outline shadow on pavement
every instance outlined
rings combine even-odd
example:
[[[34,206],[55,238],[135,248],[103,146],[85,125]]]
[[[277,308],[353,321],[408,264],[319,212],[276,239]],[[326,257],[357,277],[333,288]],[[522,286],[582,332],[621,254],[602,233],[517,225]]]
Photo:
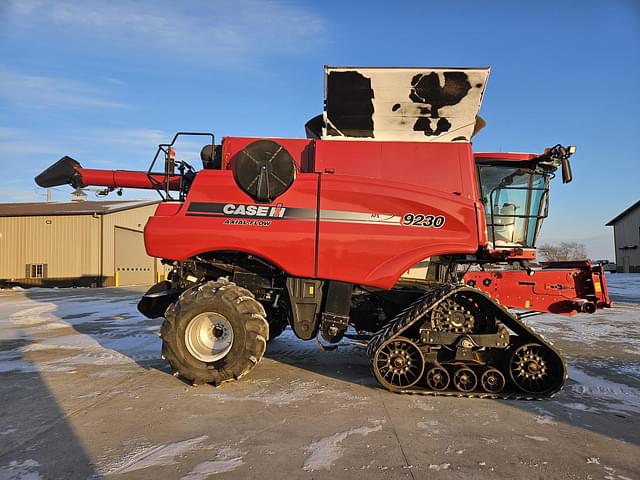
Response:
[[[637,412],[616,410],[610,403],[607,410],[603,409],[601,404],[595,406],[589,392],[580,393],[579,385],[570,378],[560,393],[550,399],[537,401],[465,399],[450,398],[452,402],[465,402],[464,407],[472,409],[480,403],[495,402],[500,411],[508,406],[514,416],[520,415],[519,411],[523,411],[542,422],[564,423],[568,425],[634,444],[640,445],[640,435],[637,429],[629,426],[637,417]],[[382,389],[377,383],[370,368],[368,357],[364,349],[352,346],[339,347],[336,351],[322,351],[312,341],[304,342],[296,338],[289,328],[282,336],[271,341],[267,348],[266,357],[278,362],[282,363],[333,379],[365,386],[373,390]],[[570,369],[574,364],[589,365],[599,359],[582,357],[570,359]],[[427,402],[435,397],[410,395],[414,398],[422,398]],[[640,412],[640,402],[636,397],[635,406]],[[384,395],[403,395],[384,391]],[[604,390],[595,393],[604,394],[611,393]],[[460,408],[460,403],[456,403],[456,408]]]
[[[155,334],[163,319],[149,320],[137,312],[135,305],[145,289],[141,288],[77,289],[68,292],[36,290],[26,292],[27,297],[37,302],[58,304],[65,303],[62,308],[57,308],[53,313],[72,325],[77,332],[90,337],[106,349],[111,349],[129,358],[145,369],[155,369],[169,375],[169,366],[160,358],[160,340]],[[640,438],[635,428],[629,428],[638,414],[595,408],[588,392],[582,395],[571,388],[574,383],[570,379],[564,390],[553,399],[533,402],[523,401],[494,401],[498,405],[511,407],[514,416],[520,411],[527,412],[531,417],[551,415],[555,421],[635,444],[640,446]],[[296,338],[291,330],[287,329],[284,334],[268,344],[266,355],[271,360],[339,381],[361,385],[374,391],[379,388],[370,370],[368,357],[363,349],[351,345],[342,347],[335,351],[322,351],[312,341],[304,342]],[[587,365],[596,360],[582,351],[579,356],[572,357],[572,363]],[[465,399],[465,408],[473,409],[474,402],[485,402],[489,400]],[[74,302],[84,307],[84,313],[72,314]],[[184,384],[176,382],[180,389]],[[640,409],[639,401],[635,406]],[[426,402],[431,397],[424,397]]]
[[[157,334],[164,319],[148,319],[138,312],[136,305],[148,286],[137,287],[53,289],[28,289],[24,291],[26,297],[35,302],[55,306],[48,313],[58,318],[78,333],[89,337],[105,349],[111,350],[133,361],[144,369],[151,369],[168,373],[169,369],[165,361],[161,359],[161,341]],[[104,368],[110,368],[106,364]]]
[[[27,338],[0,341],[0,357],[9,362],[17,363],[22,367],[20,371],[0,371],[0,397],[4,406],[11,405],[11,409],[0,408],[0,479],[54,478],[67,479],[86,478],[96,479],[101,478],[86,451],[80,438],[76,436],[67,416],[59,405],[54,394],[49,389],[35,362],[31,362],[21,351],[33,342]]]
[[[268,343],[265,357],[275,361],[341,381],[350,382],[377,389],[377,383],[370,368],[368,357],[364,349],[353,345],[340,346],[335,350],[323,350],[317,346],[315,340],[304,341],[297,338],[289,327],[282,335]]]

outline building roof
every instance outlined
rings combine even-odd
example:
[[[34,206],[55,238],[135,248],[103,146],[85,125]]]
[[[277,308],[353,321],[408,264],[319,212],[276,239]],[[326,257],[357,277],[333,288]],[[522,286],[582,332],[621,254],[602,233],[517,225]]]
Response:
[[[612,226],[633,210],[638,207],[640,207],[640,200],[635,203],[626,209],[614,218],[607,223],[606,222],[606,226]]]
[[[0,203],[0,217],[29,216],[83,215],[103,215],[159,203],[159,200],[147,200],[145,201],[91,201],[57,202],[17,203]]]

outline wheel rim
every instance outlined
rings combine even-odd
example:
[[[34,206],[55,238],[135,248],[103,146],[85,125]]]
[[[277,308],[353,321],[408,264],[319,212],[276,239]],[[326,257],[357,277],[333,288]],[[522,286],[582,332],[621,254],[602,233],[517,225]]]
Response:
[[[432,390],[439,391],[443,391],[448,387],[450,379],[448,372],[444,368],[438,367],[434,367],[427,372],[426,377],[427,384]]]
[[[526,344],[519,347],[514,350],[509,363],[509,371],[511,378],[518,387],[524,392],[540,394],[548,392],[554,388],[556,381],[554,378],[558,374],[552,354],[548,349],[538,344]]]
[[[497,393],[501,391],[504,387],[506,382],[504,376],[501,372],[493,368],[491,368],[484,372],[481,378],[481,384],[483,388],[486,392],[493,393]]]
[[[234,334],[233,329],[229,321],[221,314],[214,312],[204,312],[193,318],[188,324],[185,330],[185,342],[187,349],[192,356],[203,362],[208,363],[217,361],[225,357],[231,349],[233,344]]]
[[[477,382],[477,376],[471,369],[467,368],[460,368],[455,372],[454,377],[454,384],[456,388],[460,391],[465,392],[470,392],[476,388]]]
[[[424,359],[422,353],[415,343],[405,338],[396,338],[386,343],[376,352],[374,360],[374,372],[379,381],[388,389],[407,388],[416,384],[420,379],[424,371]]]

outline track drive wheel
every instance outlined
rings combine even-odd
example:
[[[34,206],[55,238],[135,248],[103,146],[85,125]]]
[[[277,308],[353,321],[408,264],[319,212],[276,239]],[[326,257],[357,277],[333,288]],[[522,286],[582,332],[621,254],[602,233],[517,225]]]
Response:
[[[238,379],[248,373],[261,359],[265,351],[269,328],[262,305],[256,300],[251,292],[223,279],[202,284],[186,291],[167,309],[161,331],[163,342],[162,352],[173,368],[176,374],[196,384],[211,383],[215,385]]]
[[[372,367],[376,378],[380,384],[389,390],[394,391],[411,387],[417,383],[422,377],[425,367],[425,361],[422,353],[416,344],[407,338],[401,337],[395,337],[382,344],[375,353]]]
[[[433,310],[431,314],[431,329],[438,331],[456,333],[490,333],[494,332],[496,327],[495,316],[491,309],[486,308],[472,295],[468,293],[462,293],[447,298],[438,304]]]
[[[561,362],[549,349],[539,344],[533,343],[527,343],[516,347],[512,352],[508,362],[509,374],[512,380],[520,390],[527,393],[536,394],[545,394],[559,387],[563,383],[564,379],[562,374],[563,370]]]

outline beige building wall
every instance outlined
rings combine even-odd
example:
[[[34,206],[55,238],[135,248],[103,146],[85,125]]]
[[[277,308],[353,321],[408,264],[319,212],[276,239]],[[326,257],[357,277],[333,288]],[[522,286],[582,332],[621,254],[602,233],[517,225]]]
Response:
[[[122,227],[134,231],[143,232],[148,217],[152,216],[158,205],[147,205],[149,206],[140,207],[104,215],[103,222],[103,262],[102,266],[103,270],[103,276],[112,278],[115,274],[115,260],[114,256],[115,250],[115,227]]]
[[[637,207],[628,213],[614,224],[614,237],[617,272],[622,273],[640,273],[640,207]]]
[[[143,255],[142,234],[147,220],[155,211],[157,205],[153,204],[101,215],[65,215],[0,217],[0,280],[23,280],[29,277],[26,271],[26,264],[46,264],[46,279],[72,279],[94,277],[88,284],[94,284],[101,276],[104,286],[112,286],[116,284],[115,273],[115,236],[117,227],[135,232],[135,240],[139,245],[132,245],[132,249]],[[149,274],[147,284],[164,278],[170,269],[161,263],[159,259],[153,259],[151,263],[153,271]],[[149,260],[143,260],[144,265],[149,266]]]
[[[26,264],[47,263],[47,277],[77,277],[89,275],[99,275],[100,253],[98,249],[100,234],[100,218],[89,215],[81,216],[39,216],[17,217],[0,217],[0,278],[25,278]]]

